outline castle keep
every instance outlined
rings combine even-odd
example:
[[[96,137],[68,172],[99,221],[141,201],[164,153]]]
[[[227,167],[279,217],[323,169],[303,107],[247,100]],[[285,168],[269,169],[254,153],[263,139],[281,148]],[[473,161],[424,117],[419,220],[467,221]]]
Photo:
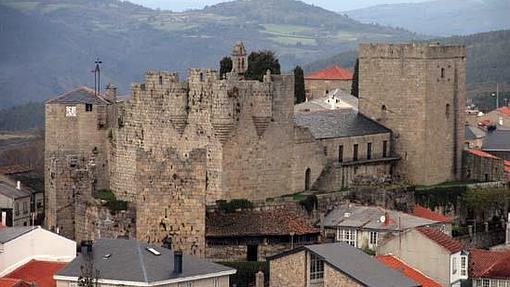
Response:
[[[233,69],[223,80],[217,71],[206,69],[189,69],[187,80],[182,81],[176,73],[157,71],[145,72],[144,83],[133,83],[131,96],[124,100],[117,97],[115,88],[109,86],[103,96],[87,88],[79,88],[46,102],[46,148],[45,153],[46,225],[74,239],[93,239],[103,236],[126,236],[149,242],[164,242],[193,255],[205,256],[206,206],[220,200],[240,199],[261,200],[304,191],[337,191],[347,187],[358,177],[391,178],[396,165],[400,175],[421,183],[453,178],[460,166],[456,143],[463,136],[454,129],[462,122],[460,108],[463,104],[463,59],[448,48],[422,48],[409,46],[397,57],[391,51],[402,51],[398,46],[362,46],[360,57],[360,113],[354,110],[340,110],[294,111],[294,77],[290,75],[272,75],[269,70],[262,81],[246,80],[243,75],[248,66],[247,52],[241,42],[232,51]],[[96,211],[102,203],[95,198],[98,190],[112,190],[116,199],[128,202],[128,212],[117,214]],[[418,157],[431,152],[430,144],[447,147],[441,156],[429,158],[423,166],[428,170],[420,174]],[[437,67],[444,67],[436,81],[432,77]]]

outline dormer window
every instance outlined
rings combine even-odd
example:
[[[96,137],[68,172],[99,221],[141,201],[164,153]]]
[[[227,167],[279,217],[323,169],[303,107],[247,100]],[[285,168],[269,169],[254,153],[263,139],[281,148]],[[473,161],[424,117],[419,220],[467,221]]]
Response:
[[[66,117],[76,117],[77,115],[76,106],[66,106]]]

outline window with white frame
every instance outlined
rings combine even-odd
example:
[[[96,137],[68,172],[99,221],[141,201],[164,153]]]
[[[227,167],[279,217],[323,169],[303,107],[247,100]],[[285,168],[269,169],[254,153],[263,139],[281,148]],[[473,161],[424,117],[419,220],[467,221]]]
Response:
[[[218,278],[214,278],[213,281],[213,287],[219,287],[219,279]]]
[[[341,242],[345,242],[351,245],[352,246],[357,247],[357,241],[356,230],[354,229],[338,229],[337,240]]]
[[[371,231],[370,233],[369,244],[375,246],[377,246],[378,238],[378,232],[376,231]]]
[[[76,117],[77,115],[76,106],[66,106],[66,117]]]
[[[452,259],[452,274],[456,274],[457,272],[457,261],[456,259],[458,258],[454,257]]]
[[[322,281],[324,277],[324,262],[321,258],[316,255],[312,253],[310,253],[310,281]]]
[[[460,265],[461,276],[467,276],[467,256],[461,256],[461,267]]]

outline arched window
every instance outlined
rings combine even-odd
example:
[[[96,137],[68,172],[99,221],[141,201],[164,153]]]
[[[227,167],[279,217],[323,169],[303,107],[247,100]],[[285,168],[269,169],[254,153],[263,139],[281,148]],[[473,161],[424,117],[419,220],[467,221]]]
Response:
[[[448,119],[450,115],[450,104],[446,104],[445,110],[445,114]]]
[[[444,78],[445,76],[445,68],[441,68],[441,78]]]
[[[305,173],[305,190],[310,190],[311,176],[311,169],[309,168],[308,167]]]

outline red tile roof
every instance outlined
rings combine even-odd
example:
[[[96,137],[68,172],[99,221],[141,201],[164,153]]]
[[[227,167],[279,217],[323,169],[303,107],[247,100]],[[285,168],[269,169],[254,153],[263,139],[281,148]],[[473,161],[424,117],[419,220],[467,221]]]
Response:
[[[428,227],[421,227],[417,228],[417,230],[427,237],[435,242],[447,250],[451,253],[455,253],[461,251],[463,248],[463,244],[460,242],[454,239],[448,235],[437,229]]]
[[[398,271],[404,274],[405,276],[418,283],[423,287],[441,287],[441,285],[425,275],[409,266],[395,257],[387,255],[388,256],[377,256],[376,258],[381,262],[389,267]]]
[[[416,204],[413,209],[412,213],[411,214],[415,216],[431,220],[442,222],[451,222],[452,218],[442,215],[420,205]]]
[[[336,65],[333,65],[323,70],[317,71],[306,75],[305,78],[307,80],[352,80],[353,78],[353,72],[350,70],[344,69]]]
[[[18,279],[6,278],[0,278],[0,287],[16,287],[20,285],[23,281]]]
[[[301,216],[292,212],[285,210],[274,210],[270,211],[243,211],[223,214],[221,213],[211,213],[207,215],[206,224],[206,237],[227,237],[260,236],[268,236],[289,235],[292,231],[296,235],[317,234],[320,230],[307,223]]]
[[[505,160],[507,161],[504,161],[504,168],[505,172],[510,173],[510,162],[509,160]]]
[[[53,278],[54,274],[63,268],[67,264],[60,262],[53,262],[39,261],[33,260],[20,267],[4,277],[5,278],[16,279],[20,279],[27,282],[35,282],[38,287],[55,287],[56,283]]]
[[[487,158],[500,159],[500,158],[488,153],[481,150],[473,149],[467,149],[466,151],[470,153],[478,156]]]
[[[502,107],[498,109],[499,112],[507,116],[510,116],[510,107]]]
[[[509,279],[510,279],[510,251],[493,251],[474,249],[470,250],[469,259],[469,276],[475,278]]]

